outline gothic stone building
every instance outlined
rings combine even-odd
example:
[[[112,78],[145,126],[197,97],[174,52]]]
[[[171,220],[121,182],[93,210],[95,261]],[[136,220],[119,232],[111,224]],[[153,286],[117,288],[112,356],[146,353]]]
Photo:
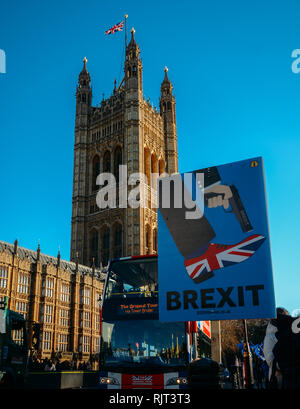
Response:
[[[60,259],[60,254],[55,258],[41,253],[39,246],[36,252],[20,247],[17,241],[13,244],[0,241],[0,301],[6,296],[8,301],[7,307],[23,315],[28,323],[29,331],[29,346],[32,347],[32,332],[33,323],[40,323],[40,342],[37,354],[38,358],[58,358],[62,361],[67,360],[72,360],[76,357],[78,361],[88,361],[92,356],[96,359],[99,351],[100,312],[99,299],[103,291],[105,274],[95,268],[91,268],[81,265],[77,262],[71,262]],[[15,342],[21,342],[16,333]]]
[[[165,172],[169,174],[178,172],[177,136],[175,106],[175,98],[173,94],[173,87],[167,76],[167,67],[161,87],[159,110],[150,105],[149,100],[146,101],[143,94],[142,63],[140,56],[140,49],[135,40],[134,29],[131,30],[131,40],[127,46],[124,68],[124,77],[119,86],[115,86],[111,97],[102,101],[100,107],[92,106],[92,96],[91,79],[86,66],[87,59],[84,59],[84,67],[80,74],[76,95],[76,108],[72,213],[71,252],[71,261],[79,256],[80,263],[91,266],[93,262],[98,266],[107,265],[109,259],[115,257],[153,253],[157,252],[157,212],[151,201],[156,194],[155,179],[151,181],[150,173],[161,174]],[[118,178],[120,164],[127,165],[127,177],[134,173],[140,172],[147,176],[147,183],[140,183],[141,193],[146,191],[148,199],[147,204],[144,208],[119,207],[102,209],[97,206],[96,197],[100,187],[96,184],[97,176],[104,171],[116,175],[117,193],[121,187]],[[130,185],[127,192],[130,194]]]
[[[156,194],[155,181],[150,179],[150,174],[174,173],[178,172],[177,138],[175,104],[172,85],[168,78],[166,69],[161,88],[159,111],[146,101],[143,94],[142,64],[133,29],[131,40],[126,48],[125,75],[120,85],[115,87],[110,98],[103,100],[100,107],[92,106],[91,79],[86,67],[86,58],[80,75],[76,95],[76,106],[71,242],[71,262],[61,260],[60,255],[53,257],[41,253],[40,248],[34,251],[19,247],[17,241],[13,244],[0,241],[0,299],[8,296],[8,308],[23,314],[29,325],[30,347],[32,347],[32,323],[41,323],[40,340],[38,356],[42,358],[57,356],[69,360],[76,355],[79,361],[86,361],[99,351],[99,340],[100,318],[99,298],[103,291],[105,269],[96,267],[106,266],[110,258],[128,255],[149,254],[157,251],[157,215],[155,206],[151,205],[151,201]],[[129,175],[140,172],[147,176],[147,182],[140,183],[141,193],[146,191],[148,198],[145,208],[120,208],[100,209],[95,202],[99,186],[95,183],[100,172],[112,172],[115,176],[119,190],[118,169],[120,164],[127,165]]]

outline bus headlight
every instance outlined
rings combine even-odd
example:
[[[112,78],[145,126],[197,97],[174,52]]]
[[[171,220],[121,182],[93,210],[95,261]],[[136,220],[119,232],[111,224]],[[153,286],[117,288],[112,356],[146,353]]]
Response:
[[[118,380],[116,378],[110,377],[101,377],[100,380],[100,384],[103,385],[120,385]]]
[[[167,382],[167,386],[172,385],[186,385],[187,383],[187,378],[183,377],[173,377],[175,378],[170,378]]]

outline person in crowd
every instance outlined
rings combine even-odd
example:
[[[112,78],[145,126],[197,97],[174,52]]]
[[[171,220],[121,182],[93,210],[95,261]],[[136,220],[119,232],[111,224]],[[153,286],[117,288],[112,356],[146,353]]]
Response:
[[[41,361],[41,366],[44,371],[46,371],[46,366],[47,368],[49,367],[48,363],[48,359],[46,358]]]
[[[48,360],[45,366],[45,369],[43,370],[48,371],[56,371],[56,369],[55,365],[53,361],[49,360],[49,362]]]
[[[271,388],[277,389],[282,387],[282,374],[278,365],[278,364],[274,358],[274,348],[278,341],[276,334],[278,331],[277,324],[277,320],[279,315],[290,315],[288,311],[284,308],[280,307],[276,309],[276,319],[271,319],[267,326],[266,333],[264,340],[264,345],[263,350],[264,356],[269,368],[268,381],[270,389]]]
[[[63,368],[62,367],[60,360],[57,360],[56,364],[55,367],[56,365],[56,370],[59,371]]]
[[[263,381],[264,387],[265,389],[269,389],[269,368],[267,363],[266,360],[264,360],[261,365],[263,374]]]
[[[263,387],[263,378],[264,376],[262,367],[262,363],[261,359],[258,358],[256,361],[256,385],[257,389],[262,389]]]

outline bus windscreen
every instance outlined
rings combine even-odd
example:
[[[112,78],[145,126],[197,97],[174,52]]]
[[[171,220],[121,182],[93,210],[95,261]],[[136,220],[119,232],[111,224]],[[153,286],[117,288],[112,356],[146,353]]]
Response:
[[[110,268],[107,286],[104,298],[104,302],[102,314],[104,319],[110,320],[114,319],[119,320],[130,319],[134,317],[136,319],[158,319],[158,297],[157,274],[157,260],[153,258],[147,259],[133,259],[113,262]]]

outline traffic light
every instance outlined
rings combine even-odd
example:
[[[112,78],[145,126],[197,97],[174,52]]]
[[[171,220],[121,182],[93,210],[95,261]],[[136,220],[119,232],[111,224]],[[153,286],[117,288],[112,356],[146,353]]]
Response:
[[[33,332],[32,335],[32,345],[35,350],[37,350],[39,349],[40,341],[40,324],[38,323],[34,323],[32,327]]]

